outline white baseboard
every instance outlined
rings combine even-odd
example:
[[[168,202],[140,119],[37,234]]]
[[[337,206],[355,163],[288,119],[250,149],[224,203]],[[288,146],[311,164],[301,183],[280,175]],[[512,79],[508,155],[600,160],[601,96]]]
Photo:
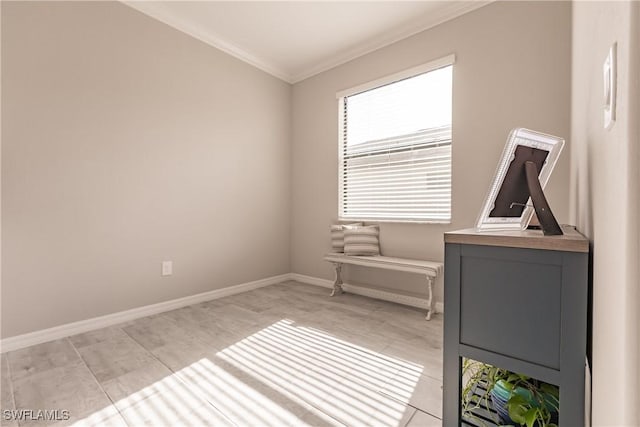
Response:
[[[198,303],[216,299],[291,280],[327,288],[333,288],[333,282],[329,280],[295,273],[288,273],[281,275],[193,295],[159,303],[145,306],[54,327],[6,338],[0,340],[0,353],[11,351],[93,330],[102,328]],[[345,291],[360,295],[425,309],[427,308],[427,300],[420,298],[344,283],[343,287]],[[436,312],[440,313],[444,312],[442,303],[436,302],[435,307]]]
[[[422,298],[409,296],[387,291],[359,286],[346,283],[343,283],[343,289],[347,292],[369,297],[397,303],[414,307],[428,309],[427,300]],[[304,283],[329,288],[333,288],[333,281],[291,272],[290,279]],[[442,302],[435,302],[435,311],[438,313],[444,313],[444,307]]]
[[[11,351],[30,346],[105,327],[159,313],[210,300],[221,298],[289,280],[291,280],[291,273],[281,275],[228,287],[172,300],[97,317],[24,334],[6,338],[0,340],[0,353]]]

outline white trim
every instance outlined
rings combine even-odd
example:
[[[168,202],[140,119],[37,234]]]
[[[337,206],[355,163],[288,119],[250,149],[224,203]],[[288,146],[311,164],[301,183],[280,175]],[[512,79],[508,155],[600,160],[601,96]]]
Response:
[[[345,128],[345,103],[343,98],[338,98],[338,133],[338,142],[337,147],[338,151],[337,155],[338,161],[338,186],[337,190],[338,200],[338,216],[340,216],[344,209],[344,198],[342,197],[344,186],[344,174],[342,173],[344,162],[344,153],[343,148],[346,143],[344,134]]]
[[[378,299],[424,309],[428,309],[428,299],[404,295],[392,292],[344,283],[342,286],[346,292]],[[290,280],[331,289],[334,281],[295,273],[290,273]],[[436,313],[444,313],[444,306],[442,302],[435,302],[435,309]]]
[[[404,26],[393,33],[386,32],[381,36],[372,38],[350,50],[337,53],[331,58],[293,73],[275,63],[243,49],[217,35],[211,33],[211,29],[205,28],[198,28],[192,24],[177,18],[169,12],[158,10],[157,2],[121,0],[122,3],[138,11],[197,39],[247,63],[290,84],[294,84],[382,48],[451,20],[489,4],[496,0],[460,1],[452,1],[443,9],[435,13],[430,13],[422,20],[413,25]]]
[[[336,93],[336,98],[340,99],[393,83],[402,80],[432,71],[444,67],[452,65],[455,63],[455,54],[451,54],[444,57],[439,58],[420,65],[409,68],[393,74],[382,77]]]
[[[271,61],[266,60],[240,48],[232,43],[226,41],[221,37],[211,33],[210,29],[206,29],[198,28],[191,23],[177,18],[169,12],[158,9],[158,2],[137,1],[121,0],[122,3],[148,16],[220,50],[267,73],[288,83],[293,83],[289,73]]]
[[[0,340],[0,353],[3,353],[54,340],[98,329],[106,327],[202,302],[216,299],[291,280],[326,288],[333,288],[333,281],[295,273],[288,273],[280,275],[189,296],[106,315],[6,338]],[[424,309],[428,308],[427,300],[420,298],[344,283],[343,287],[347,292]],[[437,313],[444,313],[444,308],[442,302],[436,302],[435,309]]]
[[[355,218],[347,217],[343,217],[339,216],[337,221],[348,222],[362,222],[366,223],[387,224],[418,224],[441,225],[446,225],[451,224],[451,220],[414,220],[409,219],[405,220],[401,219],[389,219],[373,218],[359,217]]]
[[[291,273],[280,275],[215,290],[162,302],[102,316],[66,324],[46,329],[6,338],[0,340],[0,354],[37,344],[113,325],[147,316],[164,312],[205,301],[216,299],[283,282],[291,279]]]
[[[419,23],[417,25],[404,27],[394,34],[385,33],[384,35],[369,40],[363,44],[342,54],[338,54],[332,58],[293,75],[290,82],[294,84],[333,68],[412,36],[485,6],[496,0],[490,0],[486,1],[480,0],[475,1],[450,1],[446,9],[434,14],[429,14],[426,20]]]

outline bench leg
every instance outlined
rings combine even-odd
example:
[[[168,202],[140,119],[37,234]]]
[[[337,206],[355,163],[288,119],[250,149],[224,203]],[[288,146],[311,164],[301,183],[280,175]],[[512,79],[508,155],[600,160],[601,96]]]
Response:
[[[330,295],[332,297],[343,293],[341,273],[342,265],[341,263],[333,263],[333,264],[335,268],[335,279],[332,291]]]
[[[429,306],[427,310],[426,320],[431,320],[432,315],[434,312],[434,308],[433,287],[433,279],[431,276],[427,276],[428,300],[428,306]]]

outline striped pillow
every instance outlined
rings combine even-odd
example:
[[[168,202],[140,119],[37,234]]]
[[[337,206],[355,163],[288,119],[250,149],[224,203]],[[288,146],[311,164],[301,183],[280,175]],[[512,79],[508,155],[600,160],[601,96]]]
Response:
[[[370,226],[344,226],[344,251],[345,255],[380,255],[379,244],[379,225],[372,225]]]
[[[332,252],[340,253],[344,252],[344,229],[345,225],[339,224],[330,225],[331,227]],[[353,223],[346,226],[361,226],[363,223]]]

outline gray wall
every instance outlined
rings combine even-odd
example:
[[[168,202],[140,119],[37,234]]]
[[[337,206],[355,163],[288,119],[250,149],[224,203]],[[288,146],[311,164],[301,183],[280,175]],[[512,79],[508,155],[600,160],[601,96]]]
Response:
[[[297,273],[328,279],[332,278],[331,267],[321,260],[330,247],[328,227],[337,218],[338,204],[337,176],[338,160],[338,106],[335,94],[340,91],[452,53],[456,54],[453,84],[453,162],[452,221],[449,225],[385,223],[381,228],[382,253],[387,255],[437,260],[443,260],[443,231],[474,226],[510,130],[515,127],[525,127],[569,138],[571,47],[571,4],[567,2],[499,2],[487,6],[294,85],[293,92],[293,134],[292,169],[293,213],[291,254],[292,270]],[[424,282],[414,275],[350,268],[346,280],[371,286],[392,288],[410,294],[424,294]],[[547,187],[547,196],[559,221],[566,224],[568,217],[569,148],[567,144]],[[437,299],[442,300],[441,282],[437,291]]]
[[[640,2],[575,2],[573,12],[572,133],[571,179],[571,220],[593,241],[593,426],[640,426],[640,399],[637,392],[640,385],[640,371],[638,364],[640,353],[640,292],[638,286],[640,279],[639,263],[640,255],[640,176],[639,172],[640,152]],[[618,42],[618,86],[617,121],[609,131],[603,128],[602,67],[610,46],[613,42]]]
[[[2,2],[2,338],[289,272],[290,174],[290,85],[117,2]],[[161,260],[174,262],[174,276],[160,277]]]

